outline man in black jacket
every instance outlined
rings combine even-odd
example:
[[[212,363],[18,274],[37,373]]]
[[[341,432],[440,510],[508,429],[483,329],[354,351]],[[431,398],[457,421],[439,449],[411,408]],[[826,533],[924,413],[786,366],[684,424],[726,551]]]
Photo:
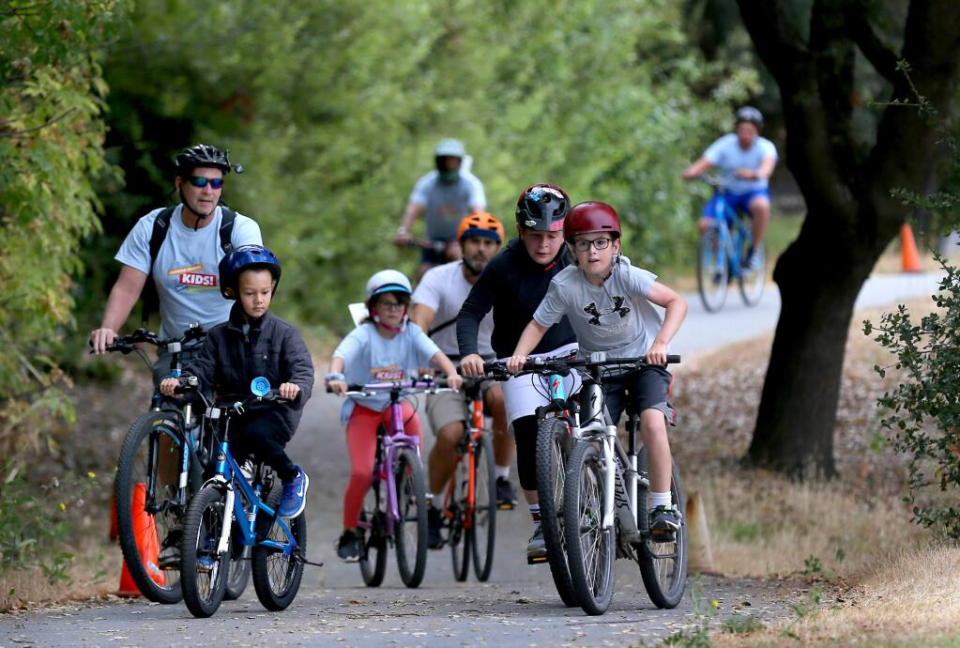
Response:
[[[304,405],[311,395],[314,378],[314,370],[310,354],[298,330],[268,311],[281,273],[279,261],[270,251],[260,246],[240,246],[220,262],[221,292],[225,298],[236,300],[228,321],[211,329],[197,358],[187,363],[183,374],[196,376],[203,386],[212,386],[220,398],[247,397],[254,378],[265,377],[271,385],[277,385],[280,397],[290,402],[261,402],[252,404],[246,414],[234,422],[230,435],[232,453],[239,462],[251,455],[259,456],[273,469],[283,482],[283,493],[278,512],[285,517],[296,517],[303,511],[309,480],[305,472],[291,461],[284,448],[297,429]],[[180,380],[169,377],[161,383],[161,392],[170,396]]]
[[[457,331],[462,373],[467,376],[483,375],[483,358],[478,354],[477,341],[480,322],[493,307],[494,328],[490,344],[498,358],[510,358],[523,330],[546,293],[553,277],[570,263],[563,242],[563,221],[570,207],[570,199],[564,191],[555,185],[537,184],[526,189],[519,198],[516,211],[519,239],[514,239],[484,269],[458,315]],[[535,469],[537,427],[536,408],[547,403],[546,390],[539,376],[526,375],[512,378],[503,384],[503,392],[508,421],[514,431],[519,478],[536,528],[527,548],[528,560],[537,561],[547,556],[541,528]],[[560,322],[550,328],[531,355],[563,356],[575,354],[577,347],[576,337],[565,316]],[[579,388],[579,380],[575,375],[565,379],[566,394],[571,394]]]

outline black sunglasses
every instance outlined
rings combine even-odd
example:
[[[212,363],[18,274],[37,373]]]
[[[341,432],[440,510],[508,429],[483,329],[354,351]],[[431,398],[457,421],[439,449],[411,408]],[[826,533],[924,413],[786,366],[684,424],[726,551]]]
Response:
[[[212,189],[218,189],[222,188],[224,180],[223,178],[214,178],[212,179],[200,176],[191,176],[188,180],[193,187],[204,188],[209,184]]]

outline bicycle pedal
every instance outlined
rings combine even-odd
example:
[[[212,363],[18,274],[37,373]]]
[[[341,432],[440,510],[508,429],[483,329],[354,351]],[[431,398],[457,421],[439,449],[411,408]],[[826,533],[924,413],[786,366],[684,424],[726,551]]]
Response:
[[[506,502],[500,503],[499,503],[496,510],[514,510],[516,507],[513,503]]]
[[[533,557],[527,556],[527,564],[532,565],[546,563],[548,559],[547,560],[547,556],[541,556]]]

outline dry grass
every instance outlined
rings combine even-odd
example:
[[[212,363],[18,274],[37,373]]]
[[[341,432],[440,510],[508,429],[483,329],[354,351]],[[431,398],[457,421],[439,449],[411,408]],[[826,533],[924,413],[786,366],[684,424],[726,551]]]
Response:
[[[70,581],[51,584],[40,569],[0,571],[0,613],[29,608],[41,604],[105,596],[117,590],[122,563],[119,547],[106,545],[98,540],[88,544],[83,553],[79,554],[68,572]]]

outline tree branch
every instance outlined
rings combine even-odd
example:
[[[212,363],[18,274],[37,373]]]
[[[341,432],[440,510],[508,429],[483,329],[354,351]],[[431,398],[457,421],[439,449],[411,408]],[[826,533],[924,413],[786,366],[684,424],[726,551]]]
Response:
[[[780,83],[787,80],[795,63],[806,56],[807,48],[798,30],[785,17],[780,0],[737,0],[742,19],[763,62]]]
[[[897,79],[896,66],[899,59],[898,55],[884,44],[876,34],[868,21],[866,9],[862,3],[846,7],[845,12],[846,24],[853,39],[857,46],[878,73],[892,83],[896,83]]]
[[[18,130],[3,130],[3,125],[0,123],[0,138],[12,138],[19,137],[25,134],[41,130],[66,117],[75,111],[77,108],[70,108],[59,115],[49,119],[44,123],[34,127]]]

